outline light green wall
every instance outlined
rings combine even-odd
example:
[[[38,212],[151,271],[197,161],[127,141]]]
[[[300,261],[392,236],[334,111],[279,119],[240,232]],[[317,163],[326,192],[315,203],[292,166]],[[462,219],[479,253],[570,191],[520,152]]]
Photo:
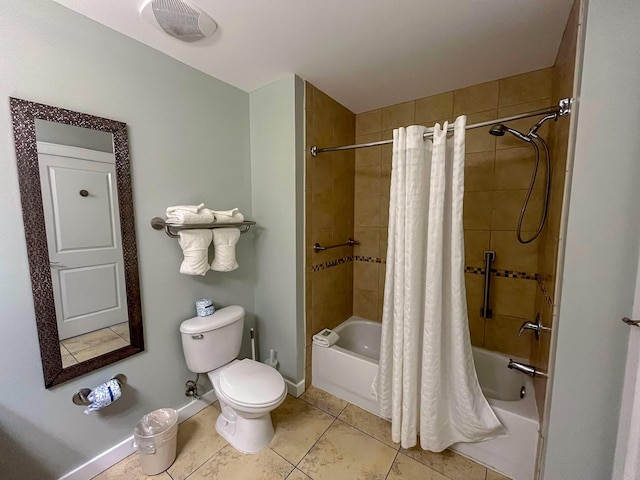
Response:
[[[570,188],[567,235],[558,326],[557,343],[546,447],[544,480],[569,479],[596,480],[611,479],[629,330],[619,319],[632,312],[640,239],[640,141],[638,135],[640,127],[640,3],[635,0],[607,2],[593,0],[588,3],[585,31],[584,58],[577,114],[575,157]]]
[[[239,270],[227,274],[211,272],[205,277],[191,277],[178,274],[181,254],[177,241],[149,227],[152,216],[161,216],[168,205],[205,202],[208,206],[224,209],[238,207],[252,219],[248,94],[210,77],[48,0],[0,0],[0,172],[0,216],[4,230],[0,238],[0,455],[0,476],[4,479],[56,478],[131,435],[135,424],[143,414],[160,407],[179,407],[187,403],[183,383],[194,376],[185,367],[178,330],[180,321],[194,315],[194,300],[210,295],[218,304],[241,304],[250,312],[249,325],[254,311],[253,290],[256,281],[254,233],[241,236],[238,247]],[[9,109],[9,95],[127,122],[129,133],[145,335],[146,352],[49,390],[44,389],[34,316]],[[70,400],[79,388],[96,386],[120,371],[128,377],[130,385],[116,404],[97,414],[88,416]]]
[[[294,384],[303,380],[304,372],[303,237],[304,213],[304,145],[303,128],[304,88],[302,80],[293,75],[250,93],[251,129],[251,151],[254,218],[258,222],[256,246],[257,285],[255,291],[255,300],[262,359],[268,358],[270,348],[276,349],[282,375]]]

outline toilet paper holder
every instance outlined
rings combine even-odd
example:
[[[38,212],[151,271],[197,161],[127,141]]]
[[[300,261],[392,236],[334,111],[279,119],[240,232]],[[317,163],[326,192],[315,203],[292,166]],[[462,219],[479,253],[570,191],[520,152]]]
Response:
[[[72,396],[72,402],[77,405],[86,406],[90,405],[91,403],[88,399],[89,394],[91,393],[91,389],[87,388],[82,388]],[[121,388],[126,384],[126,376],[123,374],[118,374],[110,379],[117,381]]]

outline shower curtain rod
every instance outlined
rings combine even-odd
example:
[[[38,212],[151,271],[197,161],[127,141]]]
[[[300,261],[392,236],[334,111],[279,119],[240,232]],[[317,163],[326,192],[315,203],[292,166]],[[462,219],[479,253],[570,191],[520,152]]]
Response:
[[[572,98],[565,98],[560,100],[558,106],[538,110],[502,118],[469,125],[464,128],[467,130],[479,128],[526,118],[542,115],[553,115],[564,116],[570,114]],[[311,156],[316,157],[319,153],[364,148],[394,143],[393,140],[385,140],[353,145],[339,146],[335,147],[319,148],[315,145],[310,148]],[[424,135],[424,140],[433,136],[433,129],[430,127]],[[453,132],[454,126],[450,125],[447,130]]]

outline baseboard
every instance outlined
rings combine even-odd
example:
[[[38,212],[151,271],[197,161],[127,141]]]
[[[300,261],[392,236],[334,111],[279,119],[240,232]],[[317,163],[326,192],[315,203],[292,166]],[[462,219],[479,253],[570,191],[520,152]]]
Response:
[[[298,397],[304,393],[305,389],[305,381],[304,379],[298,383],[296,384],[289,380],[285,379],[288,394],[289,394],[297,398]]]
[[[99,474],[135,452],[133,445],[133,435],[124,440],[80,466],[70,472],[59,478],[59,480],[88,480]],[[214,391],[210,390],[198,400],[193,401],[186,405],[178,409],[179,419],[179,423],[181,423],[217,400]]]

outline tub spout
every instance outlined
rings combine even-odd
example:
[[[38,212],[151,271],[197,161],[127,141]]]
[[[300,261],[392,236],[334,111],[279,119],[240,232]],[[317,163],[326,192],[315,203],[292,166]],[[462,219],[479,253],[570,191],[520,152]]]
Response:
[[[539,376],[544,377],[548,377],[547,373],[541,371],[535,368],[534,366],[517,362],[512,359],[510,359],[508,366],[509,369],[513,369],[534,377]]]

